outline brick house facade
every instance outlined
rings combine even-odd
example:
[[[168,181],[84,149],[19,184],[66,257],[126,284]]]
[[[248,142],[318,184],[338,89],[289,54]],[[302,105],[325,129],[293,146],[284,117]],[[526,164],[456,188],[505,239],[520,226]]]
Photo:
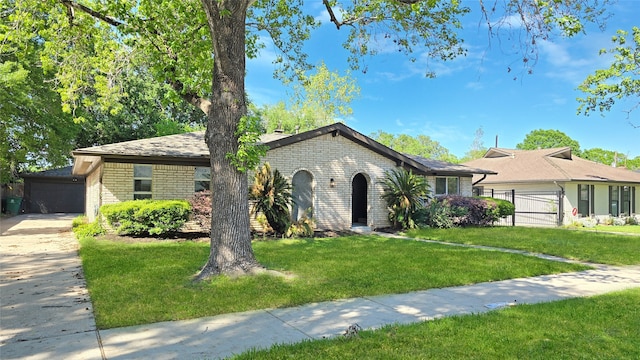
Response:
[[[293,196],[297,201],[292,210],[293,217],[298,217],[310,206],[318,228],[340,230],[349,229],[355,224],[377,228],[389,226],[386,205],[381,198],[382,187],[379,183],[385,172],[401,166],[427,177],[432,189],[443,189],[438,184],[443,180],[456,183],[457,194],[472,196],[472,175],[477,174],[489,174],[493,172],[401,154],[342,124],[338,123],[295,135],[271,134],[263,135],[262,142],[270,148],[262,162],[269,162],[273,169],[278,169],[293,185]],[[205,143],[203,131],[87,148],[74,151],[74,174],[86,175],[86,214],[90,220],[95,218],[101,205],[140,198],[149,197],[156,199],[185,199],[193,195],[206,181],[201,174],[208,173],[208,149]]]

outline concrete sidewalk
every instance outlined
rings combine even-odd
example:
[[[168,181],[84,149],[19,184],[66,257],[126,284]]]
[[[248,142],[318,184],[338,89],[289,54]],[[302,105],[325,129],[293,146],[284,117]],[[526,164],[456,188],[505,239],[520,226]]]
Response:
[[[640,266],[632,267],[604,267],[589,271],[477,284],[468,286],[422,291],[405,294],[359,298],[313,304],[292,308],[265,310],[224,315],[185,321],[168,322],[100,331],[105,352],[109,359],[202,359],[222,358],[241,353],[253,347],[267,348],[276,343],[291,343],[309,339],[319,339],[343,334],[350,325],[357,324],[364,329],[381,327],[388,324],[418,322],[453,315],[485,312],[509,304],[531,304],[599,294],[640,286]]]
[[[594,270],[503,281],[393,295],[358,298],[313,304],[292,308],[262,310],[182,321],[156,323],[146,325],[97,331],[77,255],[77,243],[69,231],[71,217],[30,217],[23,214],[10,225],[3,219],[0,264],[1,268],[0,359],[211,359],[228,357],[255,347],[266,348],[277,343],[290,343],[311,339],[339,336],[350,326],[356,324],[365,329],[397,323],[409,323],[460,314],[482,313],[511,304],[538,303],[599,294],[640,286],[640,266],[626,267],[600,266]]]

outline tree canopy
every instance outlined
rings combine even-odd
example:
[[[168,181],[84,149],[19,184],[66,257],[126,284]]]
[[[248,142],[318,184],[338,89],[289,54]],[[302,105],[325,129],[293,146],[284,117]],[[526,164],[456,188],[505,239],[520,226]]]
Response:
[[[288,105],[283,101],[270,105],[264,105],[259,108],[251,105],[251,111],[261,118],[266,132],[272,132],[278,128],[286,133],[294,133],[298,131],[306,131],[330,124],[344,119],[352,114],[350,103],[359,95],[360,89],[355,80],[348,71],[345,75],[340,75],[338,71],[329,70],[323,61],[312,70],[299,74],[297,82],[293,83],[293,92]]]
[[[561,131],[549,129],[550,130],[537,129],[539,130],[534,130],[527,134],[522,142],[516,145],[516,149],[527,150],[531,150],[552,148],[565,147],[570,147],[573,154],[580,156],[581,152],[579,143]]]
[[[420,134],[414,137],[406,134],[401,134],[395,135],[380,130],[370,136],[375,140],[401,153],[409,154],[431,159],[435,159],[450,162],[457,162],[455,155],[451,154],[448,150],[439,143],[428,136]]]

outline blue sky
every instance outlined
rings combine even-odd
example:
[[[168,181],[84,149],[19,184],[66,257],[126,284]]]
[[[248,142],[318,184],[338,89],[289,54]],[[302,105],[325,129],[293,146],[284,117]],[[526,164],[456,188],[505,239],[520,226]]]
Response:
[[[628,115],[625,111],[634,105],[630,100],[623,101],[603,116],[595,112],[589,116],[577,115],[577,97],[583,96],[576,88],[586,76],[596,69],[608,67],[609,58],[597,55],[600,49],[611,47],[610,39],[617,29],[631,30],[631,26],[640,26],[640,0],[623,0],[609,9],[612,15],[604,32],[594,27],[588,29],[587,34],[568,39],[558,37],[540,44],[539,59],[531,75],[524,73],[519,56],[514,51],[514,46],[520,46],[503,38],[489,40],[486,28],[480,25],[480,14],[475,10],[463,19],[464,29],[461,33],[468,51],[467,55],[448,62],[437,62],[417,54],[418,61],[412,64],[406,56],[389,52],[366,58],[367,72],[354,71],[350,74],[356,79],[361,89],[360,97],[352,102],[353,116],[342,120],[349,126],[368,136],[378,130],[396,134],[405,133],[413,136],[423,134],[438,142],[456,156],[461,157],[469,150],[478,128],[484,131],[483,143],[485,147],[494,147],[497,139],[499,148],[515,148],[529,132],[538,129],[552,129],[561,131],[580,143],[581,149],[601,148],[620,152],[632,158],[640,155],[640,128],[631,127],[630,122],[640,126],[640,109]],[[347,54],[342,47],[342,40],[348,33],[343,30],[337,31],[324,12],[320,0],[316,5],[309,5],[309,11],[322,20],[323,25],[313,33],[307,47],[312,63],[325,62],[330,70],[343,72],[348,69]],[[267,46],[259,58],[248,62],[247,91],[251,100],[258,105],[272,104],[289,99],[288,89],[272,78],[273,49]],[[435,71],[437,76],[434,80],[425,76],[427,69]],[[476,1],[466,1],[465,5],[475,8]]]

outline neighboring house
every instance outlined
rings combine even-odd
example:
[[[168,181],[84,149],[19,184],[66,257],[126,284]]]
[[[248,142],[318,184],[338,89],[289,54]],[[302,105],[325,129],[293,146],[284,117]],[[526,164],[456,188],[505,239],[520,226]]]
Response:
[[[640,207],[640,173],[585,160],[573,155],[569,147],[534,150],[516,150],[496,148],[489,149],[483,158],[464,163],[468,166],[492,170],[498,174],[489,176],[474,176],[477,188],[486,195],[515,190],[515,194],[524,193],[530,194],[529,198],[539,194],[558,192],[559,196],[557,206],[559,224],[568,224],[581,217],[592,217],[603,219],[611,216],[615,217],[635,215]],[[523,209],[525,197],[522,197],[520,206],[516,200],[516,213],[520,212],[522,217],[526,213],[531,216],[544,213],[549,204],[542,201],[532,201],[528,209]]]
[[[342,124],[338,123],[294,135],[278,133],[264,135],[260,141],[270,148],[262,162],[269,162],[273,170],[277,169],[292,182],[295,202],[292,211],[293,218],[298,218],[310,207],[318,228],[342,230],[351,228],[355,223],[376,228],[388,226],[388,211],[381,197],[382,187],[379,183],[386,171],[402,167],[427,177],[436,194],[458,194],[470,196],[472,192],[472,175],[477,174],[493,174],[493,172],[401,154]],[[92,220],[101,205],[127,200],[148,198],[161,199],[190,198],[196,191],[208,188],[210,179],[209,152],[204,140],[204,131],[78,149],[72,153],[75,160],[73,174],[86,176],[86,214]]]

